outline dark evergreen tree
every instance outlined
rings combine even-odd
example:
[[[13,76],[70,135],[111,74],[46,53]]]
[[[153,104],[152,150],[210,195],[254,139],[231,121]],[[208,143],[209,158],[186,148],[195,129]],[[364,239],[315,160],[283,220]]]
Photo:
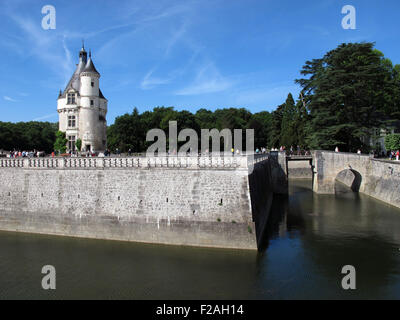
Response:
[[[323,58],[307,61],[301,72],[307,78],[296,80],[304,89],[305,99],[311,118],[309,134],[307,141],[311,148],[332,149],[336,146],[345,151],[353,151],[359,148],[365,149],[369,146],[364,144],[365,139],[369,134],[372,128],[381,128],[387,124],[387,119],[394,110],[394,102],[392,98],[393,90],[393,78],[381,54],[373,49],[373,43],[352,43],[340,45],[337,49],[328,52]]]

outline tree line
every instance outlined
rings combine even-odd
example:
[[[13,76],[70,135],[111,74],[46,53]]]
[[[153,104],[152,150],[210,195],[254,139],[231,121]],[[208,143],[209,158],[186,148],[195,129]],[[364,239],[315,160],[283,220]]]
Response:
[[[28,151],[39,150],[48,153],[52,152],[53,150],[55,139],[55,135],[58,129],[58,123],[42,122],[37,122],[33,121],[31,122],[20,122],[16,123],[4,122],[0,122],[0,150],[13,151],[13,150]]]
[[[146,142],[146,133],[152,128],[160,128],[168,135],[168,121],[177,121],[179,131],[186,128],[194,129],[200,135],[200,129],[254,129],[255,135],[254,147],[278,148],[283,145],[287,148],[299,146],[303,149],[322,149],[333,150],[336,146],[342,151],[355,151],[359,149],[365,152],[370,151],[370,137],[376,132],[400,128],[400,65],[395,65],[379,51],[374,48],[374,43],[348,43],[339,45],[336,49],[329,51],[321,58],[306,61],[300,72],[303,77],[294,81],[301,86],[301,94],[295,99],[290,92],[285,101],[272,112],[266,111],[252,113],[245,108],[226,108],[213,111],[202,108],[193,113],[186,110],[179,111],[172,107],[157,107],[152,110],[141,113],[134,107],[132,112],[117,117],[114,123],[107,128],[108,148],[112,151],[118,149],[122,152],[144,152],[152,142]],[[15,148],[22,149],[42,149],[48,152],[53,149],[58,124],[42,122],[15,123],[0,123],[0,149],[11,150]]]
[[[265,111],[253,114],[245,108],[236,108],[218,109],[213,112],[202,108],[194,114],[188,111],[178,111],[173,108],[158,107],[140,114],[136,108],[130,113],[116,118],[115,123],[108,128],[108,142],[111,149],[116,148],[125,151],[129,149],[142,151],[146,149],[145,134],[150,128],[160,128],[167,132],[169,120],[177,120],[179,129],[188,128],[194,129],[199,133],[200,128],[207,129],[216,128],[220,130],[224,128],[233,129],[255,129],[255,147],[279,148],[281,146],[332,150],[337,147],[342,151],[371,151],[370,138],[374,136],[374,132],[390,132],[393,128],[400,129],[400,65],[395,65],[379,51],[374,48],[374,43],[349,43],[341,45],[325,54],[322,58],[306,61],[300,72],[303,77],[294,81],[303,88],[296,102],[290,92],[285,102],[277,107],[273,112]]]

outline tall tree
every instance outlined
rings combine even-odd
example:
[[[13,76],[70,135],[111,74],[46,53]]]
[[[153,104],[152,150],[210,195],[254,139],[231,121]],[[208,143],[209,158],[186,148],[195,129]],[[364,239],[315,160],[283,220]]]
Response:
[[[279,106],[278,106],[276,110],[272,112],[271,129],[270,133],[271,137],[271,143],[270,145],[273,149],[273,147],[277,148],[281,145],[280,142],[281,128],[283,116],[283,112],[285,105],[283,104]]]
[[[387,118],[394,109],[392,95],[393,88],[392,84],[393,80],[390,69],[381,54],[373,49],[374,43],[350,43],[341,45],[336,49],[328,52],[323,58],[307,61],[300,73],[308,78],[295,80],[303,87],[306,103],[311,116],[310,131],[307,141],[311,148],[333,149],[336,145],[343,150],[355,150],[362,147],[367,148],[364,137],[368,136],[371,129],[384,127],[387,123]]]
[[[291,93],[289,93],[284,105],[283,106],[282,121],[281,125],[280,144],[287,147],[287,148],[294,145],[297,145],[298,141],[296,134],[296,121],[298,117],[297,111],[298,111],[296,107],[295,102]]]

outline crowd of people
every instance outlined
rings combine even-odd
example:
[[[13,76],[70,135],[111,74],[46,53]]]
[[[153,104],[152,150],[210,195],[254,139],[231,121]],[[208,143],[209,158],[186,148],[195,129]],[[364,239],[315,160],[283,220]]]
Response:
[[[264,154],[270,151],[275,152],[286,152],[287,155],[309,155],[312,153],[308,150],[304,150],[297,146],[296,150],[292,145],[288,151],[284,145],[279,148],[274,148],[268,149],[265,147],[260,147],[256,148],[255,153],[258,154]],[[17,150],[11,151],[4,151],[0,150],[0,156],[4,157],[13,158],[25,158],[44,157],[46,156],[45,152],[36,150],[30,151],[21,151]],[[117,156],[121,156],[121,151],[117,148],[113,153],[108,149],[101,153],[97,154],[88,151],[80,153],[75,152],[67,155],[73,157],[82,156],[91,157],[95,156],[104,157],[108,157],[113,154]],[[400,161],[400,150],[395,151],[388,151],[387,155],[391,161],[392,160]],[[232,147],[231,152],[232,155],[239,155],[243,153],[238,149],[236,150]],[[134,155],[133,151],[129,149],[126,155],[130,156]],[[173,152],[168,151],[167,154],[170,155],[175,155],[177,151],[171,151]],[[358,149],[356,153],[362,155],[362,151]],[[53,152],[48,156],[55,157],[55,152]],[[334,151],[339,153],[339,149],[337,146]],[[205,155],[209,154],[208,148],[204,153]]]
[[[296,148],[292,146],[288,149],[286,149],[286,146],[282,146],[278,149],[279,148],[271,148],[270,151],[273,151],[278,152],[276,151],[282,152],[286,152],[287,155],[311,155],[311,152],[308,150],[302,149],[298,144]]]
[[[391,150],[393,151],[387,151],[386,153],[382,151],[381,153],[377,153],[374,151],[372,151],[369,153],[375,157],[380,157],[385,158],[389,157],[390,160],[393,160],[400,161],[400,150],[395,151]],[[362,153],[362,152],[359,148],[357,151],[357,154],[361,155]],[[337,146],[335,149],[335,152],[339,152],[339,148]]]
[[[393,151],[391,151],[390,154],[390,160],[394,160],[395,159],[396,161],[400,161],[400,150],[395,151],[397,152]]]
[[[32,150],[34,151],[25,151],[16,150],[12,151],[1,151],[0,154],[3,156],[10,158],[27,158],[40,157],[44,157],[45,155],[46,154],[42,151]]]

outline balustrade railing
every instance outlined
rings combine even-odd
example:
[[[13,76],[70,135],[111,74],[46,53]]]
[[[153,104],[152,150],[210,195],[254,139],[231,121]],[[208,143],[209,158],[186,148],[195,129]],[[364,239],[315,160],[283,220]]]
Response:
[[[258,162],[268,159],[268,154],[263,155],[246,155],[224,156],[200,156],[196,157],[188,156],[167,156],[145,157],[99,157],[87,158],[79,157],[63,158],[59,157],[51,158],[0,158],[0,168],[13,168],[42,169],[49,169],[80,168],[84,169],[107,168],[194,168],[225,168],[230,169],[241,168],[245,168]]]

